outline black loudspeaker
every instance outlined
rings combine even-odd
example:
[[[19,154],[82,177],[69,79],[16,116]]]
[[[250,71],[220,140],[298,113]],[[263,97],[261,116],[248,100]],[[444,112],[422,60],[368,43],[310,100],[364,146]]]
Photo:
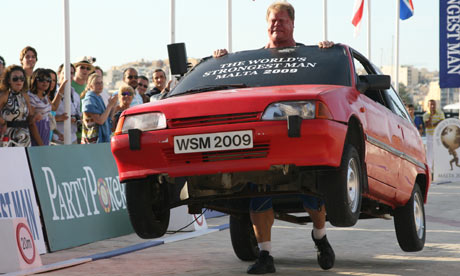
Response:
[[[167,45],[168,49],[168,54],[170,65],[170,69],[172,74],[175,75],[183,75],[187,72],[188,68],[187,63],[187,56],[186,52],[185,45],[184,43],[174,43],[176,44],[171,44]]]

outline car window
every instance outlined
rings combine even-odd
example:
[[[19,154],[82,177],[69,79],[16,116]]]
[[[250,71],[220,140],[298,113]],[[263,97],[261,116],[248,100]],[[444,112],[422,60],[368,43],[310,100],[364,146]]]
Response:
[[[399,97],[391,86],[390,89],[384,90],[367,90],[365,93],[366,96],[386,107],[394,113],[403,118],[410,121],[410,117],[407,112],[404,105]],[[359,53],[353,49],[353,59],[356,73],[357,77],[357,81],[359,81],[358,75],[375,74],[382,74],[381,71],[372,64]]]
[[[355,51],[353,51],[353,62],[355,70],[355,72],[356,78],[355,76],[356,81],[359,81],[359,76],[361,75],[376,74],[375,68],[369,63],[365,59],[362,55]],[[367,90],[364,94],[371,99],[376,102],[388,108],[385,99],[382,94],[382,91],[378,90]]]
[[[316,46],[300,46],[276,49],[262,49],[232,53],[219,58],[207,57],[183,77],[174,89],[169,93],[168,97],[192,92],[196,93],[236,87],[255,87],[289,85],[309,84],[351,86],[349,58],[344,47],[340,45],[336,45],[331,48],[322,49]]]
[[[390,109],[395,113],[401,117],[405,119],[410,121],[409,116],[405,107],[400,98],[397,94],[393,89],[392,86],[391,88],[384,91],[384,95],[385,94],[389,104],[390,104]]]

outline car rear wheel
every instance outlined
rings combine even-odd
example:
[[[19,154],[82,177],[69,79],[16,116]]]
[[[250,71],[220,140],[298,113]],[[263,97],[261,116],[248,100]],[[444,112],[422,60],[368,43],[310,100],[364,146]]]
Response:
[[[235,253],[238,258],[244,261],[251,261],[256,260],[259,254],[259,250],[257,242],[249,215],[250,214],[246,214],[241,216],[230,215],[230,232],[233,249]]]
[[[161,237],[166,233],[169,222],[170,214],[170,210],[162,207],[166,205],[168,195],[165,186],[148,179],[140,181],[126,183],[126,193],[127,207],[130,220],[134,230],[138,236],[144,239],[149,239]]]
[[[426,232],[424,202],[422,193],[418,184],[416,183],[411,197],[405,206],[397,208],[394,215],[394,223],[398,242],[402,250],[408,252],[413,252],[422,250],[425,244]]]
[[[339,171],[331,178],[327,178],[327,183],[322,183],[321,185],[324,189],[326,211],[329,220],[332,225],[340,227],[347,227],[355,225],[359,218],[361,206],[363,174],[359,155],[355,147],[350,144],[346,144],[344,150]]]

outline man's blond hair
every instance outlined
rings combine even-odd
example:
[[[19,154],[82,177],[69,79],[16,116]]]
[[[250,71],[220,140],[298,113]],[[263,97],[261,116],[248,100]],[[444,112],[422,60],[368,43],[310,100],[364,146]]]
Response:
[[[291,19],[293,22],[295,18],[295,11],[293,6],[289,3],[288,2],[276,1],[269,6],[267,10],[266,19],[268,21],[269,16],[272,11],[279,11],[283,10],[287,11],[288,15]]]

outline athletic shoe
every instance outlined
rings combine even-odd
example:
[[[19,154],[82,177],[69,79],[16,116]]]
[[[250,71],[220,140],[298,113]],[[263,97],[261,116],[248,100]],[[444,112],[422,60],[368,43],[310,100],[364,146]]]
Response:
[[[247,272],[249,274],[260,274],[273,273],[277,270],[275,270],[274,261],[273,257],[271,255],[270,256],[268,251],[263,250],[259,252],[259,256],[255,263],[252,265],[248,267]]]
[[[326,235],[322,238],[318,240],[314,238],[313,234],[313,230],[312,233],[312,238],[315,244],[315,248],[317,249],[317,261],[319,265],[323,270],[327,270],[333,267],[334,266],[335,258],[335,254],[332,248],[327,239]]]

